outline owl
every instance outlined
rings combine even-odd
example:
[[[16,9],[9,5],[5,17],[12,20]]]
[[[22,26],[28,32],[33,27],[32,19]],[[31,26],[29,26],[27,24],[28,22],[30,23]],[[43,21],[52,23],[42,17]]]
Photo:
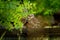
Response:
[[[43,28],[48,25],[48,21],[44,21],[46,20],[41,16],[37,16],[39,17],[34,16],[34,14],[30,14],[30,16],[29,14],[27,18],[23,18],[25,19],[22,21],[24,24],[24,29],[25,27],[27,31],[26,32],[28,35],[37,33]]]

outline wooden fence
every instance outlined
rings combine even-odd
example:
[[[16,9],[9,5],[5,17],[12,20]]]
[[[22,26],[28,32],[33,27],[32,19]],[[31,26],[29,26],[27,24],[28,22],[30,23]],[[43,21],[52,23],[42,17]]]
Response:
[[[60,36],[60,28],[43,28],[39,30],[40,31],[30,33],[29,35],[25,35],[23,32],[23,34],[19,34],[20,38],[19,40],[53,40],[51,39],[55,40],[59,40]],[[18,40],[18,36],[15,31],[13,32],[8,31],[4,29],[0,29],[0,37],[2,35],[5,30],[6,32],[6,33],[3,39],[4,40]],[[14,32],[15,32],[15,33],[14,34]]]

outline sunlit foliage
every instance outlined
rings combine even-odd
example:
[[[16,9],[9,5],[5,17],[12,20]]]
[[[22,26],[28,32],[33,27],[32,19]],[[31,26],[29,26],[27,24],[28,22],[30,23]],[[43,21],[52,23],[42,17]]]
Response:
[[[23,23],[21,22],[21,18],[27,17],[29,14],[34,14],[38,15],[36,14],[48,15],[52,15],[54,11],[55,12],[59,10],[60,10],[60,0],[0,0],[0,24],[5,27],[5,28],[9,30],[14,29],[18,29],[22,30],[23,26]],[[44,13],[41,13],[42,12]]]

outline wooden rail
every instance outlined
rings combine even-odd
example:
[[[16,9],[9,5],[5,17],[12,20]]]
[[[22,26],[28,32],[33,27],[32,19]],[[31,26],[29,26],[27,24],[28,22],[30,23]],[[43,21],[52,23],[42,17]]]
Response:
[[[38,35],[36,36],[43,35],[47,35],[56,36],[60,36],[60,28],[43,28],[37,31],[38,32],[33,32],[28,35],[29,36],[34,35],[32,36]],[[10,36],[12,37],[15,36],[13,37],[17,36],[16,32],[17,33],[16,31],[11,32],[4,29],[0,29],[0,37],[2,35],[5,30],[6,32],[6,36]]]

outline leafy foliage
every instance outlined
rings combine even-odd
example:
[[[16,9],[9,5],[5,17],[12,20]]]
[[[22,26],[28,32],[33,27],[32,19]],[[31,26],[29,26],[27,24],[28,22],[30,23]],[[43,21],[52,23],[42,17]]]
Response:
[[[18,0],[20,1],[14,0],[13,1],[7,0],[5,1],[1,0],[0,3],[0,24],[4,26],[5,28],[9,30],[14,29],[18,29],[22,30],[23,26],[23,23],[21,22],[21,18],[27,17],[29,14],[39,14],[37,13],[44,15],[50,15],[51,14],[52,16],[53,12],[59,11],[57,10],[60,10],[60,2],[59,4],[60,0]],[[44,13],[41,13],[42,12]]]
[[[46,15],[50,15],[51,14],[52,16],[53,13],[58,11],[59,9],[60,11],[60,2],[59,4],[60,0],[31,0],[31,2],[35,2],[36,3],[37,13],[41,13],[42,11],[45,12],[41,14]]]
[[[27,17],[29,14],[33,13],[34,14],[35,13],[33,8],[35,5],[29,2],[25,1],[23,3],[25,4],[20,4],[20,1],[0,1],[0,24],[4,26],[6,29],[10,30],[14,29],[18,29],[22,30],[23,26],[23,23],[21,22],[21,18]],[[33,5],[33,6],[32,7],[32,5]]]

